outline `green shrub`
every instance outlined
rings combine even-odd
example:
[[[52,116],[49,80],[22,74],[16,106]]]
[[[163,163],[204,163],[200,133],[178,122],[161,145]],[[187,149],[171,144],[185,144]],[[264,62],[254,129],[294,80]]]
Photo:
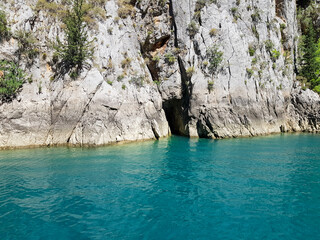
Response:
[[[254,55],[256,51],[256,47],[255,47],[252,45],[250,45],[248,49],[249,53],[250,56],[254,56]]]
[[[108,84],[112,86],[113,82],[112,81],[108,79],[107,82]]]
[[[237,21],[240,16],[239,11],[238,13],[238,8],[236,7],[232,7],[231,10],[231,12],[234,18],[234,21]]]
[[[253,58],[252,61],[252,65],[255,65],[258,61],[258,59],[257,58]]]
[[[55,1],[41,0],[39,0],[34,8],[35,12],[44,11],[51,17],[61,19],[63,20],[68,14],[68,8],[70,1],[68,0],[62,0],[60,4]],[[102,19],[102,20],[106,18],[106,13],[104,9],[104,7],[106,0],[85,0],[83,3],[83,11],[85,12],[84,21],[90,26],[94,26],[96,25],[95,18]]]
[[[186,70],[186,73],[189,78],[191,78],[195,71],[195,70],[194,66],[190,66],[192,67],[188,67]]]
[[[9,31],[5,12],[1,11],[0,12],[0,42],[8,38],[9,34],[10,36]]]
[[[275,50],[272,50],[271,54],[271,58],[274,63],[278,58],[279,60],[280,54],[280,52],[278,50],[274,49]]]
[[[104,6],[106,2],[106,0],[86,0],[86,1],[83,6],[84,12],[85,12],[84,21],[90,25],[90,23],[92,23],[91,25],[97,24],[96,23],[95,19],[105,20],[106,18],[106,12],[104,8]]]
[[[168,53],[164,55],[165,59],[165,62],[170,65],[174,64],[175,60],[175,56],[171,53]]]
[[[152,61],[156,62],[157,64],[160,60],[160,56],[158,55],[154,55],[152,59]]]
[[[204,8],[206,4],[206,0],[197,0],[195,6],[195,12],[199,11],[199,13],[202,9],[203,8]]]
[[[62,73],[68,73],[71,69],[70,77],[76,78],[80,72],[83,68],[86,60],[93,56],[93,51],[92,42],[88,40],[88,35],[86,29],[86,25],[84,21],[85,12],[83,6],[84,0],[72,0],[73,6],[72,11],[69,11],[65,19],[66,29],[65,28],[66,39],[63,44],[58,38],[56,47],[55,45],[56,54],[61,60],[59,64],[59,68]]]
[[[252,69],[246,68],[246,71],[249,79],[250,78],[253,76],[254,72]]]
[[[125,57],[125,59],[121,61],[121,66],[122,68],[126,68],[130,66],[132,59],[128,57]]]
[[[218,30],[216,28],[212,28],[209,33],[210,36],[213,37],[217,35],[218,34]]]
[[[280,30],[282,31],[286,28],[286,24],[285,23],[281,23],[283,24],[280,24]]]
[[[129,16],[133,16],[135,13],[135,9],[130,0],[118,0],[118,3],[119,7],[117,11],[119,17],[124,19],[128,17]]]
[[[145,79],[143,75],[139,75],[141,76],[133,76],[129,82],[137,86],[138,87],[142,87],[144,83]]]
[[[314,87],[313,90],[314,91],[320,94],[320,85],[318,85]]]
[[[261,17],[259,12],[258,9],[255,9],[254,13],[251,15],[252,21],[256,23],[259,23],[257,22],[261,21]]]
[[[1,102],[8,102],[12,100],[16,95],[21,88],[26,79],[24,72],[13,62],[4,60],[0,60],[0,98]]]
[[[193,17],[194,20],[199,21],[201,17],[201,11],[195,11]]]
[[[32,60],[37,56],[39,55],[38,42],[38,41],[34,36],[32,32],[22,30],[18,30],[14,35],[14,38],[16,38],[18,42],[18,50],[17,52],[20,58],[23,55],[29,59]]]
[[[265,43],[265,47],[266,51],[270,53],[274,46],[273,42],[270,40],[266,40]]]
[[[165,7],[167,3],[167,0],[159,0],[158,3],[159,6],[161,7]],[[141,2],[141,0],[140,0],[137,2]]]
[[[254,34],[257,39],[259,39],[259,37],[260,37],[256,27],[255,25],[252,25],[251,29],[253,34]]]
[[[231,8],[231,12],[233,15],[237,14],[238,10],[238,8],[237,7],[233,7]]]
[[[195,21],[191,21],[187,28],[188,33],[190,37],[193,37],[198,33],[199,29],[199,28],[196,22]]]
[[[43,11],[47,12],[48,15],[53,18],[58,17],[59,19],[63,19],[66,15],[67,14],[66,5],[64,4],[57,3],[54,1],[49,2],[46,0],[39,0],[34,8],[34,9],[36,12]]]
[[[208,81],[208,91],[211,92],[213,90],[214,86],[214,81],[210,80],[212,81]]]
[[[117,81],[121,81],[126,77],[124,76],[126,75],[122,74],[118,76],[117,77]]]
[[[211,46],[213,47],[208,48],[206,52],[206,56],[208,59],[209,64],[208,69],[210,74],[214,74],[217,72],[218,68],[221,63],[223,59],[223,52],[219,51],[217,46],[215,45]]]

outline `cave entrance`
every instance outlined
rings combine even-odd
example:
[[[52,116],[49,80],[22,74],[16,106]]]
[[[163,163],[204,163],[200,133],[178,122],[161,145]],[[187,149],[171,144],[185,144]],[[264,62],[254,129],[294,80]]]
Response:
[[[309,6],[311,4],[312,0],[298,0],[296,1],[297,7],[305,8]]]
[[[278,17],[282,17],[283,15],[284,4],[284,0],[278,0],[274,1],[276,2],[276,16]]]
[[[168,123],[172,134],[187,136],[186,125],[183,110],[182,104],[182,100],[180,99],[171,99],[163,102],[163,108],[165,112]]]

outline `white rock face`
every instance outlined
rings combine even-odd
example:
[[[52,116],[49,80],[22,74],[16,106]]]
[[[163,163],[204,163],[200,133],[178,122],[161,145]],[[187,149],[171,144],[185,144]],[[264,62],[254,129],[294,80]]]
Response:
[[[39,19],[35,23],[32,30],[33,34],[38,38],[42,53],[32,66],[26,69],[32,76],[33,82],[24,84],[23,88],[17,99],[9,103],[5,103],[0,106],[0,147],[15,146],[68,144],[85,145],[99,145],[122,141],[130,141],[163,137],[171,134],[162,105],[162,99],[156,84],[154,84],[139,52],[139,43],[131,20],[124,20],[115,27],[114,16],[108,16],[106,21],[98,23],[98,31],[90,33],[97,38],[96,42],[95,61],[90,70],[85,70],[76,82],[67,78],[52,80],[53,73],[49,64],[50,59],[42,60],[43,53],[50,57],[53,51],[46,46],[47,40],[54,40],[60,31],[59,24],[40,13]],[[12,28],[29,30],[29,20],[33,13],[30,1],[22,1],[12,6],[7,6],[6,12],[10,14],[10,22],[16,22]],[[18,47],[15,39],[9,41],[2,44],[0,55],[2,59],[15,59],[14,54]],[[115,2],[109,0],[106,7],[110,13],[117,14],[117,6]],[[121,63],[126,58],[130,59],[130,65],[123,68]],[[13,7],[19,14],[12,12]],[[107,30],[112,27],[112,34]],[[120,24],[124,25],[121,29]]]
[[[191,17],[195,15],[196,1],[191,4],[184,1],[173,1],[178,42],[187,49],[187,53],[182,58],[182,62],[185,68],[193,66],[195,71],[188,83],[189,88],[187,122],[187,127],[184,134],[194,136],[218,138],[255,135],[276,132],[280,132],[280,126],[284,126],[288,129],[292,130],[288,124],[287,110],[293,88],[294,76],[292,59],[294,54],[296,30],[295,1],[285,1],[281,11],[281,15],[277,16],[275,2],[262,0],[261,1],[241,1],[237,6],[235,1],[218,1],[218,4],[207,4],[201,9],[200,18]],[[223,53],[223,60],[220,70],[214,75],[208,75],[203,65],[206,60],[206,50],[212,46],[217,46]],[[189,37],[187,29],[192,21],[199,30],[194,37]],[[279,57],[272,60],[273,51],[280,53]],[[268,42],[272,42],[272,49],[268,51],[266,46]],[[255,52],[250,56],[249,47],[255,48]],[[210,92],[208,88],[209,81],[213,86]],[[303,126],[298,130],[304,130]]]
[[[284,0],[280,8],[273,0],[241,1],[238,6],[235,1],[208,1],[199,8],[199,1],[171,0],[160,3],[146,0],[138,1],[135,6],[136,14],[123,19],[117,16],[118,4],[116,0],[106,1],[106,19],[98,21],[96,26],[91,28],[89,34],[95,45],[95,53],[89,69],[85,69],[76,81],[67,77],[53,79],[52,60],[53,50],[48,42],[54,42],[57,36],[64,38],[60,22],[47,15],[46,11],[34,12],[33,7],[37,0],[21,0],[13,4],[8,3],[0,5],[7,13],[12,31],[20,30],[31,31],[38,40],[37,48],[42,52],[30,63],[23,57],[19,64],[32,76],[33,83],[25,83],[17,98],[11,102],[0,104],[0,147],[12,147],[38,145],[72,144],[79,145],[100,145],[116,142],[158,138],[168,136],[171,132],[189,136],[216,138],[259,135],[283,131],[319,131],[319,96],[310,90],[304,91],[295,81],[294,67],[295,51],[297,43],[297,30],[295,1]],[[18,48],[17,40],[13,38],[2,43],[0,47],[0,59],[17,60],[16,52]],[[214,74],[209,73],[207,50],[215,45],[223,54],[223,60]],[[249,48],[255,48],[254,54],[249,54]],[[272,47],[267,47],[268,43],[272,43]]]

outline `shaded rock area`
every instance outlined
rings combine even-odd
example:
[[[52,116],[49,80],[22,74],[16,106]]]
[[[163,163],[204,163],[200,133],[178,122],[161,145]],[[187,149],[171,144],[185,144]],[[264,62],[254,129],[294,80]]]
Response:
[[[22,0],[17,3],[2,3],[0,6],[7,14],[12,31],[20,30],[29,31],[36,37],[40,54],[31,63],[25,58],[20,59],[20,64],[34,81],[25,83],[22,90],[15,100],[9,103],[2,103],[0,107],[0,147],[11,147],[66,144],[77,145],[101,145],[116,142],[149,139],[157,139],[168,136],[172,133],[187,136],[209,138],[224,138],[265,134],[290,131],[304,131],[317,132],[319,128],[319,95],[309,90],[303,90],[295,80],[294,66],[298,34],[295,1],[286,0],[228,1],[215,1],[179,0],[155,1],[151,0],[131,1],[135,10],[134,15],[119,19],[118,12],[121,3],[115,0],[105,1],[106,19],[96,20],[96,26],[89,30],[90,38],[94,39],[95,53],[89,68],[84,70],[78,80],[73,80],[68,77],[54,78],[54,67],[52,63],[53,50],[49,43],[55,40],[57,36],[64,39],[61,23],[57,18],[52,18],[44,11],[34,12],[33,7],[37,1],[29,0]],[[16,54],[18,47],[17,39],[13,38],[0,44],[0,59],[18,60]],[[212,71],[208,50],[212,48],[216,48],[223,53],[223,61]]]

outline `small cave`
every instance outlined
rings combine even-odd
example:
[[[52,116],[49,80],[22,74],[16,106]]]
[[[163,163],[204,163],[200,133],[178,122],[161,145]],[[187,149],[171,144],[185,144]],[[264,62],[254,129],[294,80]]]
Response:
[[[146,54],[150,52],[154,52],[158,50],[159,49],[163,48],[165,49],[170,39],[170,35],[166,35],[156,39],[151,39],[150,36],[148,36],[143,44],[141,44],[141,51]]]
[[[187,136],[186,123],[184,116],[182,104],[182,100],[180,99],[171,99],[163,102],[163,108],[165,112],[168,123],[172,134]]]
[[[275,0],[276,6],[276,16],[279,17],[283,17],[284,4],[284,0]]]
[[[155,56],[159,53],[163,53],[165,50],[170,39],[170,35],[165,35],[158,39],[151,41],[150,36],[147,37],[144,43],[140,43],[140,50],[142,54],[142,56],[146,59],[148,59],[147,66],[151,74],[153,81],[159,81],[159,74],[160,70],[158,65],[158,61],[156,57]]]
[[[311,4],[312,0],[298,0],[296,1],[297,7],[306,8]]]
[[[189,136],[189,130],[187,126],[190,119],[188,110],[190,109],[190,97],[192,94],[192,86],[190,77],[187,74],[182,60],[179,55],[178,61],[181,77],[181,85],[182,95],[181,99],[171,98],[173,99],[165,100],[163,102],[163,108],[165,112],[168,123],[172,133],[173,134],[184,136]]]

